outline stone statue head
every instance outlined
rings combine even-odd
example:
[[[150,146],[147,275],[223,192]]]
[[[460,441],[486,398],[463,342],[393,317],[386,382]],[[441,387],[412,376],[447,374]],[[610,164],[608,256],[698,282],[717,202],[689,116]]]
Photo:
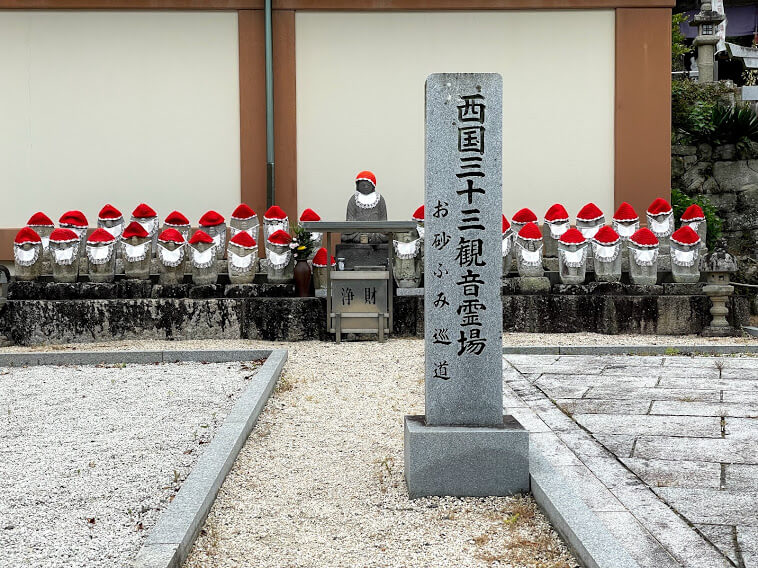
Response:
[[[356,177],[356,191],[357,191],[366,196],[376,190],[376,179],[375,175],[371,172],[366,170],[358,173]]]

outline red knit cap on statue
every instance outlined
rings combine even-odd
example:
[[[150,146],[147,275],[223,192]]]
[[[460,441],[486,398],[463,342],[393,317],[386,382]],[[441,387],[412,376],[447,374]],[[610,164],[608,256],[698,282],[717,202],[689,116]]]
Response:
[[[147,232],[142,226],[142,225],[135,221],[131,221],[122,234],[122,238],[124,239],[133,238],[131,237],[145,238],[149,236]]]
[[[561,235],[559,239],[561,243],[566,244],[581,244],[587,241],[586,239],[579,230],[574,228],[570,228],[565,232]]]
[[[108,220],[114,220],[119,219],[123,217],[120,211],[110,204],[106,204],[100,211],[98,215],[98,219],[103,221]]]
[[[609,226],[605,225],[599,229],[592,239],[596,242],[601,245],[608,246],[614,245],[620,241],[620,237],[616,231]]]
[[[268,242],[272,244],[281,245],[288,245],[292,241],[292,237],[286,232],[282,230],[278,230],[268,237]]]
[[[13,242],[20,245],[28,242],[37,243],[41,243],[41,237],[34,230],[29,227],[23,227],[17,234]]]
[[[700,237],[690,226],[686,225],[680,228],[673,233],[670,238],[672,242],[685,246],[691,246],[700,243]]]
[[[31,216],[26,225],[33,226],[46,226],[44,227],[54,226],[53,222],[47,215],[42,212],[37,212]]]
[[[201,243],[210,244],[214,243],[213,239],[205,232],[201,230],[197,230],[192,236],[189,241],[189,244],[193,245]]]
[[[109,232],[102,228],[97,228],[87,239],[87,243],[112,243],[115,241],[115,237]]]
[[[542,235],[539,229],[536,224],[530,222],[525,225],[518,233],[518,237],[525,240],[542,240]]]
[[[508,230],[511,226],[504,214],[502,216],[502,234],[504,235]]]
[[[416,209],[412,216],[412,221],[422,222],[424,221],[425,211],[425,207],[426,206],[422,205]]]
[[[166,217],[164,222],[166,225],[181,226],[185,226],[190,224],[188,218],[179,211],[173,211]]]
[[[613,219],[617,221],[626,222],[631,222],[639,220],[639,216],[631,205],[627,202],[623,202],[618,208],[614,214]]]
[[[156,217],[158,213],[148,205],[144,203],[140,203],[134,210],[132,214],[133,218],[142,219]]]
[[[684,222],[701,221],[705,219],[704,213],[701,207],[696,204],[692,204],[686,209],[682,215],[680,220]]]
[[[637,245],[641,247],[654,247],[658,245],[659,241],[652,231],[647,228],[643,227],[635,232],[630,238],[630,241]]]
[[[576,220],[580,221],[587,222],[595,221],[603,217],[605,215],[603,213],[594,203],[590,202],[580,209],[580,210],[577,214]]]
[[[256,216],[255,211],[246,204],[242,203],[234,210],[231,216],[234,219],[243,220],[247,220],[252,218]]]
[[[170,228],[161,232],[158,238],[158,242],[171,243],[169,242],[181,244],[185,242],[184,238],[180,232],[175,229]]]
[[[318,267],[325,267],[327,264],[327,253],[326,248],[322,247],[317,252],[312,261],[313,266]],[[331,257],[331,266],[334,266],[336,263],[334,257]]]
[[[69,229],[61,228],[53,230],[49,238],[50,242],[59,243],[64,243],[78,241],[79,239],[76,233]]]
[[[552,223],[564,221],[569,221],[569,216],[564,206],[556,203],[547,210],[545,214],[545,222],[550,222]]]
[[[225,218],[217,212],[213,210],[209,210],[201,217],[199,221],[199,225],[203,227],[214,227],[222,224],[225,222]]]
[[[231,238],[230,243],[246,249],[251,249],[257,246],[255,239],[246,232],[243,231],[238,233],[233,237]]]
[[[279,206],[273,205],[265,212],[264,216],[264,220],[282,220],[287,219],[287,215]]]
[[[66,225],[78,228],[85,228],[88,226],[88,222],[84,214],[80,211],[76,210],[72,210],[67,212],[63,214],[59,220],[60,225]]]
[[[533,211],[527,208],[522,208],[513,215],[512,221],[521,224],[528,223],[532,222],[533,223],[537,221],[537,217]]]
[[[300,221],[303,222],[317,221],[321,221],[321,218],[316,212],[309,208],[306,208],[302,213],[300,217]]]
[[[668,201],[662,198],[656,198],[647,209],[647,213],[651,215],[658,215],[672,212],[672,208]]]
[[[362,171],[357,174],[355,181],[359,181],[363,180],[371,182],[374,187],[376,187],[377,183],[375,175],[370,171]]]

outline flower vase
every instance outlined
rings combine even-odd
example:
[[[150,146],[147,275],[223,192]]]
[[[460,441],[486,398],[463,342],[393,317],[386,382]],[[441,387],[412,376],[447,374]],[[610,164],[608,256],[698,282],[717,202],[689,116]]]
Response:
[[[309,297],[311,294],[311,269],[306,259],[297,259],[294,269],[294,279],[297,293],[299,297]]]

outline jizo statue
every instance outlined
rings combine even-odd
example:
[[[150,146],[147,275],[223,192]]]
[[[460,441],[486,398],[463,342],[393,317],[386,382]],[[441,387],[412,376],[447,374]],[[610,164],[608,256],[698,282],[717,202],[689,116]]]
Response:
[[[362,171],[355,177],[356,189],[347,206],[346,221],[387,221],[387,212],[385,200],[376,189],[376,177],[371,171]],[[384,234],[372,233],[356,233],[344,233],[341,238],[342,242],[370,244],[383,243],[387,242],[387,238]]]

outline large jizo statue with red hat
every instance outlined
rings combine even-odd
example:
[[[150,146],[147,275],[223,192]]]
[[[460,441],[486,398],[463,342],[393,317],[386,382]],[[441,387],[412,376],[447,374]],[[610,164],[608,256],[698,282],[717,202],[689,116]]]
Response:
[[[42,238],[31,228],[27,226],[21,229],[16,236],[14,240],[14,260],[16,279],[24,281],[31,281],[40,276],[42,264],[43,248]]]
[[[387,214],[386,204],[382,195],[376,189],[377,183],[375,175],[369,171],[362,171],[355,177],[356,189],[347,206],[346,220],[363,222],[370,221],[387,221]],[[377,233],[344,233],[341,238],[342,242],[369,244],[383,243],[387,242],[387,236]]]

